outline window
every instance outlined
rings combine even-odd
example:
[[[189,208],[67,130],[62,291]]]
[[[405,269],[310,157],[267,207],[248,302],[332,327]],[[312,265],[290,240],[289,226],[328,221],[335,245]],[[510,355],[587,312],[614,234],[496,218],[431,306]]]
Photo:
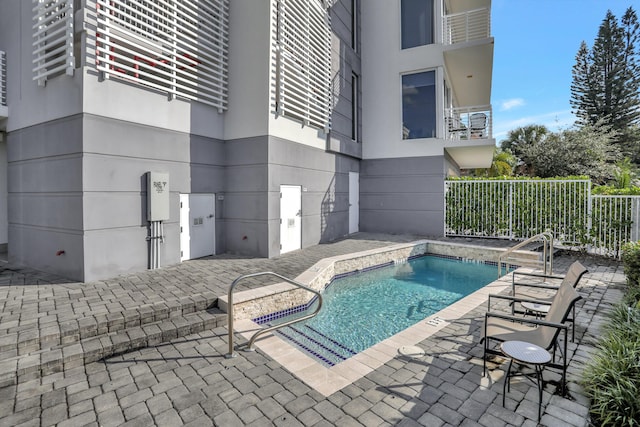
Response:
[[[401,0],[401,39],[402,49],[405,49],[434,43],[434,12],[434,0]]]
[[[352,123],[351,136],[352,140],[357,142],[359,137],[359,131],[358,133],[359,125],[359,79],[357,73],[352,73],[351,84],[351,101],[352,99],[351,108],[351,125]]]
[[[430,71],[402,76],[402,97],[403,139],[430,138],[436,137],[436,110],[435,71]]]
[[[303,124],[328,131],[329,125],[331,94],[331,24],[326,2],[319,0],[278,0],[278,21],[276,55],[277,59],[276,86],[276,113],[301,121]]]
[[[227,83],[229,0],[195,0],[187,2],[175,0],[154,1],[146,0],[97,0],[96,9],[98,28],[96,36],[97,69],[104,73],[105,78],[115,78],[150,87],[169,94],[173,98],[178,96],[211,105],[222,111],[227,109]]]
[[[351,46],[354,51],[358,51],[358,20],[359,4],[359,0],[351,0]]]
[[[63,74],[72,75],[75,67],[74,50],[74,17],[73,0],[33,0],[36,5],[33,9],[34,15],[34,58],[33,79],[38,81],[38,85],[44,86],[48,78]]]

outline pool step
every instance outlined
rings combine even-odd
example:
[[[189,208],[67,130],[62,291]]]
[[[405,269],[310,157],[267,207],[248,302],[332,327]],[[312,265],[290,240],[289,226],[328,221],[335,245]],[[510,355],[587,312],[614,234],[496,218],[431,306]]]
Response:
[[[322,361],[328,366],[332,366],[345,360],[358,353],[357,352],[336,341],[322,333],[307,325],[291,325],[277,330],[277,334],[283,337],[295,345],[302,348]]]

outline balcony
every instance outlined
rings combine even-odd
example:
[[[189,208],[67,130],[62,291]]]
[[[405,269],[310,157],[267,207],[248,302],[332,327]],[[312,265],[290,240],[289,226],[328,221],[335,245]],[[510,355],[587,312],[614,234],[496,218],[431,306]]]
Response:
[[[445,0],[446,14],[443,18],[442,42],[445,46],[444,51],[444,58],[448,82],[454,94],[454,104],[459,105],[481,105],[490,104],[494,47],[494,42],[491,36],[491,0]]]
[[[447,152],[462,169],[491,167],[495,143],[492,133],[492,109],[491,105],[474,106],[453,108],[448,109],[445,114],[445,130],[444,134],[446,139],[445,148]]]
[[[479,106],[451,108],[446,111],[446,121],[447,128],[445,131],[446,139],[451,140],[492,139],[492,109],[490,105]]]
[[[0,120],[8,118],[7,94],[7,90],[6,57],[6,53],[0,50]]]
[[[480,8],[478,9],[451,14],[443,16],[443,38],[442,43],[448,45],[486,39],[491,37],[491,26],[490,8]]]

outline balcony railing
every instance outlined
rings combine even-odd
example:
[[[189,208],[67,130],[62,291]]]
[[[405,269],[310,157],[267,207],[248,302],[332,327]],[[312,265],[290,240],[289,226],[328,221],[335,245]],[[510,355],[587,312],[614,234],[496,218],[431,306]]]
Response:
[[[491,105],[485,105],[481,106],[473,106],[467,107],[451,108],[446,111],[445,124],[445,130],[446,138],[452,140],[492,139],[492,110]]]
[[[490,21],[490,8],[482,8],[443,16],[443,43],[448,45],[482,39],[485,39],[491,36]]]
[[[6,62],[6,53],[0,50],[0,119],[8,117],[7,96],[7,76],[6,69],[7,71]]]

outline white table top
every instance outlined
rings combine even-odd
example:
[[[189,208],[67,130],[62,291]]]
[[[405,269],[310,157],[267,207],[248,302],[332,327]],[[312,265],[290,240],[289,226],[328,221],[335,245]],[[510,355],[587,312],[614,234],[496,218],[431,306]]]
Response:
[[[506,341],[501,344],[501,350],[506,356],[520,362],[531,364],[545,364],[551,362],[551,356],[549,352],[541,347],[531,343],[520,341]]]
[[[525,309],[536,312],[541,313],[548,313],[550,306],[549,304],[544,304],[529,302],[521,302],[521,304]]]

